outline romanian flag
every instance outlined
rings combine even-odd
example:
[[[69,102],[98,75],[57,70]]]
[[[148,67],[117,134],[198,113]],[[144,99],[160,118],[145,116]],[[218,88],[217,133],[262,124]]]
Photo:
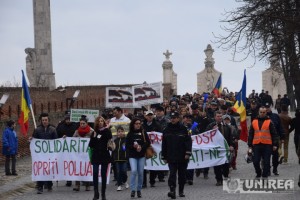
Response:
[[[236,101],[233,107],[233,111],[234,111],[239,114],[240,114],[240,124],[241,128],[240,139],[245,142],[247,142],[248,137],[248,133],[246,117],[246,69],[244,72],[244,77],[242,85],[242,89],[240,91],[236,96]]]
[[[29,116],[31,104],[31,101],[28,87],[24,74],[23,69],[22,72],[22,88],[21,105],[21,113],[20,117],[18,121],[21,127],[21,132],[25,137],[28,131],[29,125]]]
[[[222,80],[221,73],[216,84],[212,92],[213,93],[216,95],[218,96],[216,97],[220,97],[220,96],[222,92]]]

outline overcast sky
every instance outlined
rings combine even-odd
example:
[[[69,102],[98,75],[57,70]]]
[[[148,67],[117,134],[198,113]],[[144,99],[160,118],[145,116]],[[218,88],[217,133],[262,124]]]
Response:
[[[262,87],[261,71],[269,67],[267,62],[258,62],[254,67],[250,68],[254,60],[250,58],[243,62],[232,62],[232,52],[223,50],[213,43],[214,39],[213,33],[217,35],[223,33],[221,26],[226,25],[219,22],[223,17],[224,11],[232,9],[239,5],[233,0],[212,0],[208,1],[198,0],[116,0],[112,1],[106,0],[51,0],[51,15],[53,70],[56,75],[56,86],[79,85],[140,84],[145,81],[149,83],[163,81],[162,64],[165,59],[164,53],[167,49],[173,53],[170,59],[173,63],[173,67],[178,76],[178,94],[197,91],[196,74],[204,69],[205,56],[204,51],[209,43],[214,48],[215,68],[223,73],[223,86],[228,87],[230,91],[239,91],[242,84],[243,70],[247,68],[247,90],[248,94],[253,89],[260,91]],[[25,69],[25,48],[34,46],[33,9],[32,0],[0,0],[0,84],[21,82],[21,69]]]

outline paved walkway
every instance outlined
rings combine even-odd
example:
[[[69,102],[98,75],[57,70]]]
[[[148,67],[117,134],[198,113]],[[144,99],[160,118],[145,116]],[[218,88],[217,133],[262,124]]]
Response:
[[[289,154],[290,156],[288,165],[280,165],[278,169],[280,175],[276,177],[272,175],[270,179],[276,178],[283,179],[295,179],[295,191],[291,194],[285,194],[281,193],[277,194],[229,194],[220,187],[215,186],[216,182],[214,178],[213,170],[211,167],[209,174],[209,179],[205,180],[203,176],[194,179],[194,185],[190,186],[186,185],[185,189],[186,197],[182,198],[177,197],[177,199],[187,200],[210,199],[234,200],[235,199],[256,200],[254,199],[275,200],[279,199],[281,200],[300,199],[300,190],[297,184],[300,171],[300,166],[294,150],[293,137],[293,132],[290,136]],[[34,188],[34,184],[31,180],[31,161],[30,157],[17,160],[17,168],[19,176],[15,177],[1,175],[0,188],[0,199],[31,200],[58,200],[62,199],[65,200],[84,199],[88,200],[93,198],[93,191],[84,191],[76,192],[72,191],[72,188],[64,186],[66,181],[60,181],[57,185],[54,181],[53,191],[49,192],[45,191],[42,195],[37,195]],[[230,172],[230,178],[247,178],[251,179],[255,177],[254,168],[252,164],[247,164],[244,159],[244,156],[248,146],[243,142],[239,142],[240,148],[238,156],[238,169]],[[167,182],[163,183],[157,183],[155,188],[148,188],[142,190],[143,199],[156,200],[169,199],[166,195],[168,191]],[[131,199],[129,190],[117,192],[113,181],[108,185],[107,192],[107,200]],[[1,174],[4,174],[4,166],[0,166]]]

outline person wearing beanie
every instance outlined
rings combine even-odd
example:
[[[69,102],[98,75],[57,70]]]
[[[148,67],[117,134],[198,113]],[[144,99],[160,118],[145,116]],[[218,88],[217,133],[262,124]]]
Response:
[[[18,150],[18,140],[17,135],[14,129],[15,129],[15,121],[11,120],[10,120],[6,122],[7,126],[4,131],[3,134],[2,142],[3,150],[3,155],[6,157],[5,162],[5,172],[7,176],[12,175],[17,176],[16,169],[16,157]],[[11,171],[10,170],[10,160],[12,160]]]

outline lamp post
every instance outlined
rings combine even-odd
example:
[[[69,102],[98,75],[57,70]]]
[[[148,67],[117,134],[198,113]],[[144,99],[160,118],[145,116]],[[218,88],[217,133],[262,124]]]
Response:
[[[77,99],[79,95],[80,91],[81,90],[76,90],[75,93],[74,93],[72,98],[67,98],[66,101],[67,111],[68,111],[72,108],[74,103]],[[70,100],[70,105],[69,103]]]
[[[2,111],[2,107],[6,102],[9,97],[9,94],[5,93],[5,95],[4,93],[0,100],[0,118],[1,120]]]

